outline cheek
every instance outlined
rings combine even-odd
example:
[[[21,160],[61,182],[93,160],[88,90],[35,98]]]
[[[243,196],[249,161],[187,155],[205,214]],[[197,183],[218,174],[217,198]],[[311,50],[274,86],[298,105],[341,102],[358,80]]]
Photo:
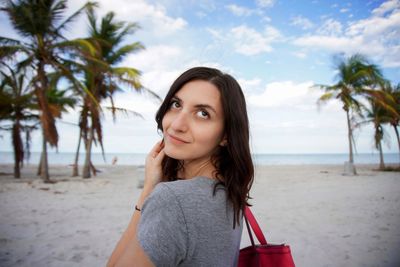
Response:
[[[171,116],[168,116],[168,111],[164,116],[161,123],[162,127],[162,131],[164,132],[168,126],[169,124],[169,119],[170,121],[169,117]]]
[[[200,144],[205,147],[211,148],[218,146],[223,136],[223,130],[221,126],[219,125],[214,125],[213,127],[207,128],[203,128],[198,132],[197,136],[197,140],[200,140],[199,144]]]

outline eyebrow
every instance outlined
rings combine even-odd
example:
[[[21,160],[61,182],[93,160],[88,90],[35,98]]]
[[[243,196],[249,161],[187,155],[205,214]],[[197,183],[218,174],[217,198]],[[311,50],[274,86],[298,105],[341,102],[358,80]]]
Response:
[[[207,104],[198,104],[194,106],[197,108],[202,108],[209,109],[215,113],[216,114],[217,114],[216,110],[211,106]],[[179,97],[175,96],[171,98],[173,99],[171,100],[176,100],[181,103],[183,102]]]

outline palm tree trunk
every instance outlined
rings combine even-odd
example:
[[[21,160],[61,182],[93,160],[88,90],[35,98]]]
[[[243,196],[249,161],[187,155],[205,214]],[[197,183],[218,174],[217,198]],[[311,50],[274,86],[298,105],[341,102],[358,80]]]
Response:
[[[353,153],[352,136],[352,128],[351,126],[349,113],[350,112],[346,111],[347,122],[348,130],[348,134],[349,150],[349,161],[350,163],[354,163]]]
[[[90,168],[94,176],[96,176],[98,170],[96,169],[92,162],[90,162]]]
[[[58,135],[55,123],[54,117],[51,112],[49,106],[46,95],[46,91],[48,88],[48,83],[46,74],[45,69],[45,63],[43,58],[39,58],[37,66],[37,71],[38,79],[41,85],[35,88],[35,94],[37,98],[39,104],[40,112],[40,118],[42,129],[43,140],[42,147],[42,161],[40,165],[41,167],[41,178],[46,182],[50,182],[48,167],[47,147],[47,143],[53,146],[56,146],[58,141]]]
[[[14,155],[14,178],[20,178],[20,169],[21,163],[23,160],[23,155],[24,157],[23,150],[23,145],[20,133],[21,129],[19,120],[17,118],[12,129],[12,136]]]
[[[41,176],[41,171],[43,159],[43,150],[41,153],[40,160],[37,171],[37,176]]]
[[[347,124],[348,128],[348,133],[349,151],[349,162],[345,162],[345,174],[354,175],[356,175],[357,174],[356,169],[354,165],[353,150],[352,133],[352,129],[350,121],[349,111],[348,110],[344,110],[346,111]]]
[[[82,136],[82,130],[81,127],[79,133],[78,146],[76,152],[75,159],[73,167],[73,171],[72,176],[74,177],[79,176],[78,167],[79,155],[80,147]]]
[[[20,178],[20,164],[15,161],[14,164],[14,178]],[[16,156],[15,152],[16,153],[15,151],[14,151],[14,156]]]
[[[93,138],[94,130],[92,126],[89,132],[89,137],[86,144],[86,151],[84,164],[83,169],[82,178],[90,178],[91,176],[90,170],[91,160],[91,149]]]
[[[43,181],[46,182],[50,182],[48,167],[47,147],[47,142],[43,132],[42,143],[42,149],[41,168],[41,179],[45,180]]]
[[[396,125],[394,124],[391,125],[395,128],[394,129],[396,134],[399,150],[399,166],[400,164],[400,139],[398,130]]]
[[[380,170],[384,170],[385,168],[384,160],[383,156],[382,145],[381,140],[379,140],[378,145],[379,152],[380,156],[380,163],[379,168]]]

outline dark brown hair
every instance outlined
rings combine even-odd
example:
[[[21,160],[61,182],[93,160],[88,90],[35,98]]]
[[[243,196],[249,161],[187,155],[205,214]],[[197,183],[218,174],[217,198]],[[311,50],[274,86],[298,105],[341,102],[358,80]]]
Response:
[[[233,227],[235,227],[236,223],[240,224],[240,212],[243,211],[249,197],[249,192],[253,182],[254,172],[254,168],[250,152],[249,143],[249,124],[244,96],[240,86],[236,80],[231,76],[216,69],[204,67],[196,67],[186,71],[175,80],[156,114],[156,120],[158,129],[162,131],[162,122],[164,115],[168,112],[171,100],[180,89],[187,83],[194,80],[202,80],[210,82],[218,88],[220,92],[223,111],[224,113],[224,135],[227,141],[226,146],[221,146],[212,157],[212,162],[216,170],[216,176],[219,181],[214,188],[214,195],[218,185],[223,185],[226,190],[228,198],[233,205],[234,213]],[[177,180],[177,173],[182,167],[181,161],[166,156],[163,161],[162,166],[162,170],[163,174],[162,181],[172,181]]]

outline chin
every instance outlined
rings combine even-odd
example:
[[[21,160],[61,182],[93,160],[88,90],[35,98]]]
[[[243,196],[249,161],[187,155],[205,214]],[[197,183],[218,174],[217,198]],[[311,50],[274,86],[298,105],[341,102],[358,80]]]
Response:
[[[164,151],[166,156],[168,156],[170,158],[177,160],[183,160],[186,158],[180,153],[175,152],[177,151],[170,151],[169,149],[165,148]]]

